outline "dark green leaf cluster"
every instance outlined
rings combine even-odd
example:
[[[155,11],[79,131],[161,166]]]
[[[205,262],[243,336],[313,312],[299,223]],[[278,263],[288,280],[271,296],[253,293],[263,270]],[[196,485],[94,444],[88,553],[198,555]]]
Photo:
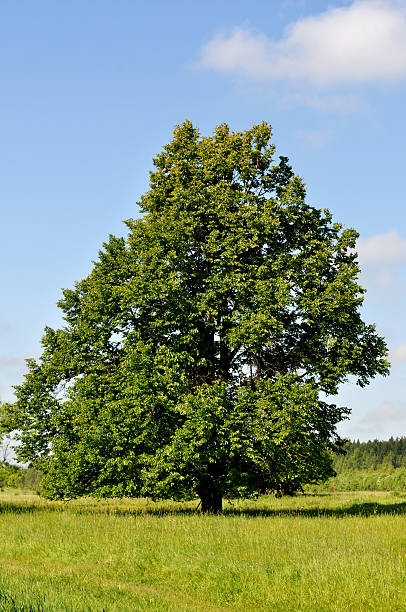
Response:
[[[61,330],[45,329],[42,358],[29,362],[30,370],[24,383],[16,388],[17,402],[4,408],[4,420],[20,434],[19,458],[35,463],[45,474],[43,489],[49,497],[71,497],[90,493],[100,495],[145,495],[186,499],[198,494],[209,509],[221,495],[249,495],[268,490],[287,494],[333,474],[329,451],[342,448],[334,426],[349,412],[320,400],[320,392],[330,396],[350,374],[363,386],[376,374],[387,374],[386,346],[373,327],[364,323],[359,313],[364,293],[357,280],[359,270],[354,250],[357,233],[333,222],[330,213],[307,205],[303,181],[294,175],[285,156],[275,162],[270,125],[263,123],[243,132],[231,132],[226,124],[217,127],[212,137],[202,137],[188,120],[175,129],[173,139],[155,159],[148,192],[141,199],[142,219],[128,221],[129,234],[126,240],[111,236],[88,277],[65,292],[60,304],[66,324]]]

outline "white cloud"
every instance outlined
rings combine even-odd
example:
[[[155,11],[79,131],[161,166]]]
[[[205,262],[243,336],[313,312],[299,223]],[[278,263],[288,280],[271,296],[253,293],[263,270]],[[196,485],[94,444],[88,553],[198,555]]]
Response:
[[[306,82],[322,86],[363,83],[396,81],[406,79],[406,13],[403,3],[386,0],[355,0],[351,5],[335,8],[330,8],[324,12],[295,21],[286,29],[281,39],[274,40],[261,33],[242,27],[236,27],[230,32],[219,33],[202,48],[199,66],[270,81],[281,79]]]
[[[318,148],[326,145],[331,138],[331,132],[323,130],[298,130],[296,133],[297,137],[311,147]]]
[[[369,423],[372,421],[376,423],[381,423],[383,424],[388,421],[406,421],[406,408],[403,402],[396,402],[396,407],[393,402],[387,401],[383,401],[378,405],[376,409],[370,411],[364,420]]]
[[[13,391],[12,386],[21,383],[25,372],[27,371],[26,361],[26,357],[0,355],[0,403],[3,401],[13,401]]]
[[[12,357],[0,355],[0,367],[3,368],[21,368],[25,367],[25,358],[23,357]]]
[[[393,363],[405,363],[406,361],[406,344],[400,344],[394,349],[389,352],[389,360]]]
[[[334,94],[319,94],[312,91],[311,93],[302,91],[284,95],[279,98],[279,104],[283,107],[288,108],[300,105],[304,105],[319,111],[330,111],[337,112],[344,114],[355,111],[364,110],[369,106],[358,96],[350,93]]]
[[[361,264],[368,263],[398,264],[406,262],[406,239],[402,238],[397,232],[393,231],[385,234],[377,234],[365,239],[360,238],[357,242],[356,248]]]

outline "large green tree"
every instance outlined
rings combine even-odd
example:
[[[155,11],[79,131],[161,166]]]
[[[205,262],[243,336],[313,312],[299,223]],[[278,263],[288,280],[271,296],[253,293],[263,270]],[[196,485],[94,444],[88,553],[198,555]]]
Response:
[[[288,494],[333,475],[331,453],[343,447],[335,426],[349,411],[326,401],[351,374],[362,387],[375,375],[388,373],[385,341],[359,316],[364,292],[358,283],[359,268],[354,250],[357,233],[333,222],[330,213],[307,205],[303,181],[294,175],[286,157],[275,160],[270,125],[263,123],[243,132],[231,132],[226,123],[216,128],[213,137],[202,137],[188,120],[175,129],[173,139],[155,159],[149,190],[141,199],[142,218],[128,221],[129,234],[126,240],[110,236],[89,276],[67,291],[59,303],[66,324],[60,330],[46,328],[40,360],[31,360],[25,382],[16,388],[16,403],[3,406],[3,429],[17,430],[19,459],[31,462],[44,473],[43,494],[53,498],[85,495],[170,497],[178,500],[200,496],[203,511],[221,511],[223,496],[249,496],[265,491]]]

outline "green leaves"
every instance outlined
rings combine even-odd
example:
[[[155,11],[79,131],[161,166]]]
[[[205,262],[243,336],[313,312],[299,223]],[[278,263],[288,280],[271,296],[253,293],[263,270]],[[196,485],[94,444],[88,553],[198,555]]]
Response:
[[[16,388],[17,402],[5,408],[3,422],[20,431],[19,457],[37,463],[45,473],[43,488],[49,497],[67,497],[85,494],[169,496],[178,499],[200,495],[207,507],[222,495],[253,495],[265,490],[289,493],[332,474],[330,455],[342,445],[334,427],[349,411],[319,400],[320,393],[333,394],[350,373],[364,386],[374,375],[388,373],[385,342],[359,317],[364,291],[357,282],[359,270],[354,249],[357,233],[333,222],[330,213],[307,205],[304,182],[293,174],[286,157],[275,160],[270,125],[263,123],[243,132],[232,132],[225,123],[216,128],[213,137],[202,137],[188,120],[174,129],[174,138],[155,159],[148,192],[140,199],[144,218],[127,222],[129,233],[126,240],[110,236],[88,277],[66,291],[60,304],[66,324],[62,330],[45,329],[43,354],[38,363],[32,362],[24,384]]]

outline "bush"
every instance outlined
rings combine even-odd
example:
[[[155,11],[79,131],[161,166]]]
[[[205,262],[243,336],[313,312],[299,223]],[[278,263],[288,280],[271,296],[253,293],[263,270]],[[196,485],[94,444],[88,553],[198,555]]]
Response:
[[[0,488],[7,487],[19,487],[21,480],[21,468],[15,465],[11,465],[4,462],[0,462]]]

